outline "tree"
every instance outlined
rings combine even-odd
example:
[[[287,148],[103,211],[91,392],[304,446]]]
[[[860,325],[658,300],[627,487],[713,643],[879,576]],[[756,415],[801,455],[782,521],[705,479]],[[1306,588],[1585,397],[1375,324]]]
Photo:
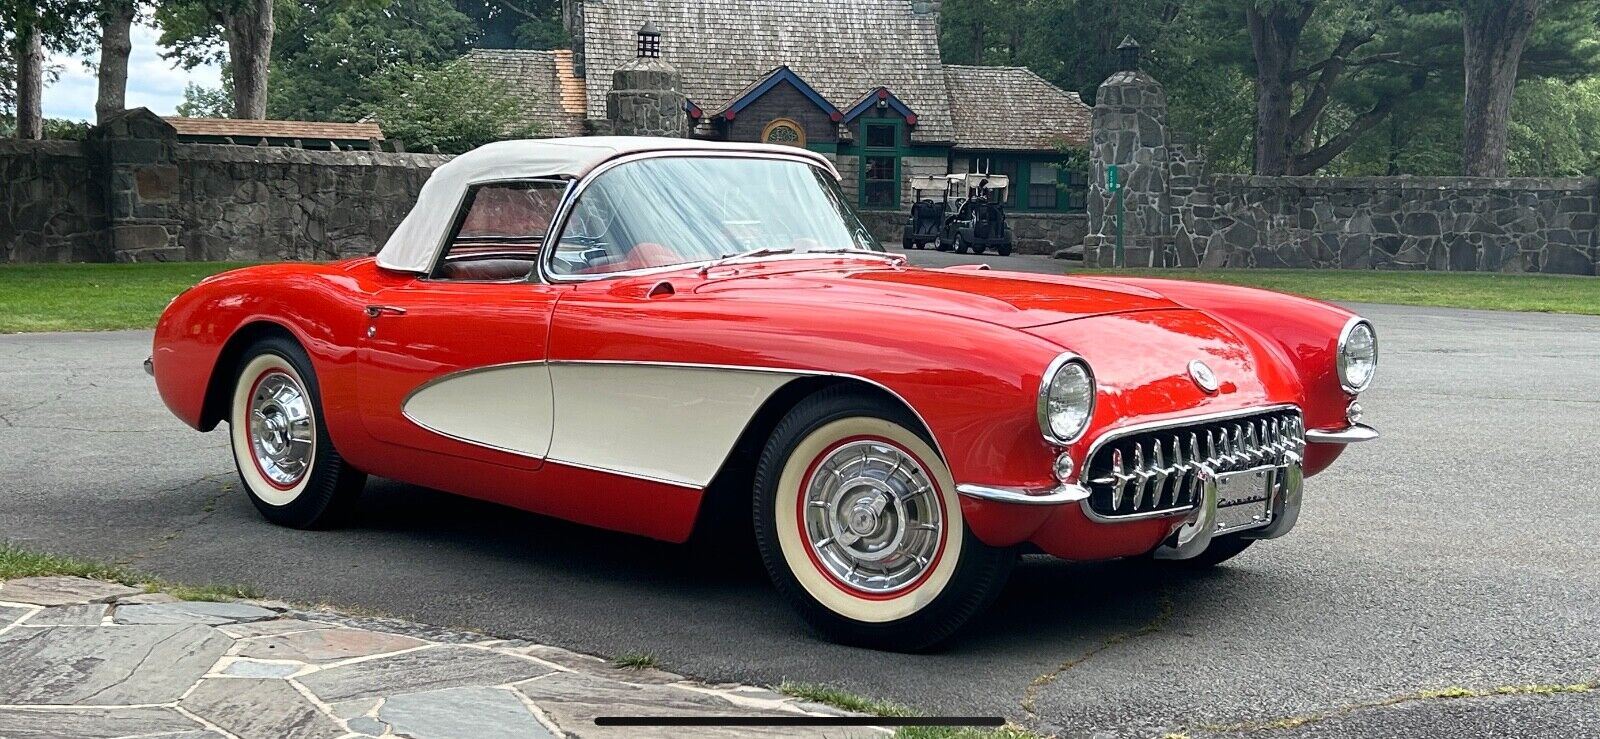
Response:
[[[470,18],[475,26],[475,34],[471,41],[473,46],[483,48],[517,48],[540,49],[566,48],[571,42],[563,22],[563,7],[579,0],[454,0],[455,9]]]
[[[104,122],[107,117],[125,109],[129,58],[131,51],[131,27],[138,10],[136,0],[104,0],[97,13],[102,31],[100,42],[100,61],[97,78],[98,86],[98,95],[95,107],[97,122]]]
[[[272,73],[273,87],[268,99],[268,110],[274,118],[318,120],[355,120],[372,111],[380,88],[369,83],[395,67],[435,66],[460,56],[475,29],[470,19],[456,10],[448,0],[398,0],[381,6],[370,3],[330,3],[314,0],[281,3],[277,36],[274,43]]]
[[[83,42],[81,20],[90,8],[85,0],[0,0],[0,37],[11,58],[11,73],[14,85],[11,97],[15,110],[17,138],[38,139],[43,137],[42,96],[45,76],[44,51],[46,47],[66,51],[76,50]]]
[[[225,118],[229,117],[234,107],[231,93],[225,80],[223,86],[218,88],[204,87],[191,82],[185,85],[183,101],[176,106],[177,114],[184,117]]]
[[[273,0],[166,0],[157,8],[156,19],[162,30],[161,44],[174,49],[173,54],[188,69],[210,61],[226,60],[233,92],[233,118],[264,119],[266,114],[268,75],[275,27]]]
[[[1462,0],[1460,9],[1464,44],[1465,91],[1463,109],[1462,166],[1466,176],[1503,177],[1507,172],[1507,129],[1523,50],[1534,28],[1541,0]]]
[[[395,68],[380,81],[382,102],[374,112],[389,138],[401,140],[413,149],[437,148],[444,153],[460,153],[496,140],[531,137],[539,134],[536,126],[519,122],[523,104],[501,85],[460,62],[452,62],[436,68]]]

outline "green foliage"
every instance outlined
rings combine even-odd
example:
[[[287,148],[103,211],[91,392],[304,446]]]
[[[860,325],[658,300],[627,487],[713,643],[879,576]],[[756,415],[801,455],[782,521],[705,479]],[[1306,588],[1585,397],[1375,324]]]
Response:
[[[434,66],[461,55],[474,29],[471,20],[445,0],[396,0],[382,4],[363,2],[328,3],[317,0],[278,3],[268,105],[269,117],[306,120],[358,120],[379,104],[385,87],[369,83],[398,67]]]
[[[183,101],[176,106],[176,113],[181,116],[203,118],[225,118],[230,116],[234,108],[229,80],[225,79],[221,87],[213,88],[205,87],[191,82],[186,84]]]
[[[945,62],[1023,65],[1093,104],[1096,88],[1118,63],[1115,46],[1129,34],[1142,44],[1143,67],[1167,87],[1171,126],[1190,136],[1218,173],[1250,171],[1255,121],[1255,57],[1244,12],[1251,4],[1228,0],[944,0],[940,43]],[[1459,2],[1452,0],[1257,0],[1256,6],[1314,7],[1295,58],[1294,110],[1303,110],[1325,63],[1350,32],[1368,38],[1347,51],[1341,73],[1329,85],[1326,105],[1317,108],[1297,150],[1303,152],[1333,142],[1350,129],[1352,141],[1321,172],[1327,174],[1453,174],[1459,172],[1463,49]],[[1600,74],[1600,3],[1595,0],[1546,0],[1519,69],[1524,80],[1513,109],[1512,150],[1513,171],[1527,174],[1564,172],[1587,166],[1584,121],[1595,100],[1576,91],[1564,98],[1549,92],[1546,81],[1570,85]],[[1386,101],[1392,110],[1375,122],[1359,118]]]
[[[459,61],[433,68],[397,67],[378,82],[380,104],[373,110],[388,138],[398,139],[414,150],[436,147],[443,153],[460,153],[496,140],[533,137],[539,134],[535,126],[518,123],[523,103],[513,96],[497,81],[486,78]]]
[[[474,23],[475,32],[471,45],[477,48],[512,48],[545,49],[567,48],[571,42],[562,22],[560,0],[454,0],[454,7]]]

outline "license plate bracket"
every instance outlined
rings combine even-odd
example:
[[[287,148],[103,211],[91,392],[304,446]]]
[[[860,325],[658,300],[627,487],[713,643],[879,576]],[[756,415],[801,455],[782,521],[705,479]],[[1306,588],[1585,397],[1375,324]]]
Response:
[[[1277,490],[1277,480],[1281,470],[1276,466],[1269,465],[1245,470],[1216,474],[1215,479],[1217,504],[1215,523],[1217,535],[1269,525],[1272,520],[1272,502]]]

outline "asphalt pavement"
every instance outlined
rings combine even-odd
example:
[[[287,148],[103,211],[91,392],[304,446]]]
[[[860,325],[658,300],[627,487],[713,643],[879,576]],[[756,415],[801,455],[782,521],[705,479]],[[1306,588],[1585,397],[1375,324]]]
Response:
[[[1383,364],[1363,403],[1382,440],[1350,449],[1331,470],[1308,481],[1305,511],[1291,536],[1256,546],[1227,565],[1197,576],[1126,563],[1072,564],[1030,556],[997,602],[948,652],[911,656],[835,646],[807,633],[742,551],[675,546],[599,531],[383,480],[371,481],[352,527],[308,533],[274,527],[258,517],[238,487],[223,431],[198,435],[170,417],[141,368],[149,332],[0,335],[0,538],[29,548],[110,560],[180,582],[251,583],[273,597],[358,607],[417,621],[608,655],[647,651],[673,671],[704,679],[773,684],[786,680],[824,683],[946,714],[996,714],[1062,736],[1207,736],[1600,735],[1600,691],[1516,686],[1594,685],[1600,678],[1600,443],[1600,318],[1360,305],[1379,330]],[[997,268],[1059,269],[1063,264],[1040,258],[916,254],[916,261],[987,261]]]

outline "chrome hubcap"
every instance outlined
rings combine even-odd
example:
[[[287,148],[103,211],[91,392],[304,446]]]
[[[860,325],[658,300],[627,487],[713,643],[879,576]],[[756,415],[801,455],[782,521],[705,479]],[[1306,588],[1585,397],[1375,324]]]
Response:
[[[308,399],[305,392],[289,374],[274,371],[259,380],[250,398],[249,432],[252,452],[260,471],[273,483],[283,486],[293,486],[304,476],[310,466],[314,443],[314,430]]]
[[[805,513],[803,525],[810,547],[829,575],[853,588],[876,594],[889,593],[911,586],[930,567],[942,541],[943,516],[935,488],[919,461],[894,446],[870,441],[856,441],[837,447],[817,466],[805,490]]]

